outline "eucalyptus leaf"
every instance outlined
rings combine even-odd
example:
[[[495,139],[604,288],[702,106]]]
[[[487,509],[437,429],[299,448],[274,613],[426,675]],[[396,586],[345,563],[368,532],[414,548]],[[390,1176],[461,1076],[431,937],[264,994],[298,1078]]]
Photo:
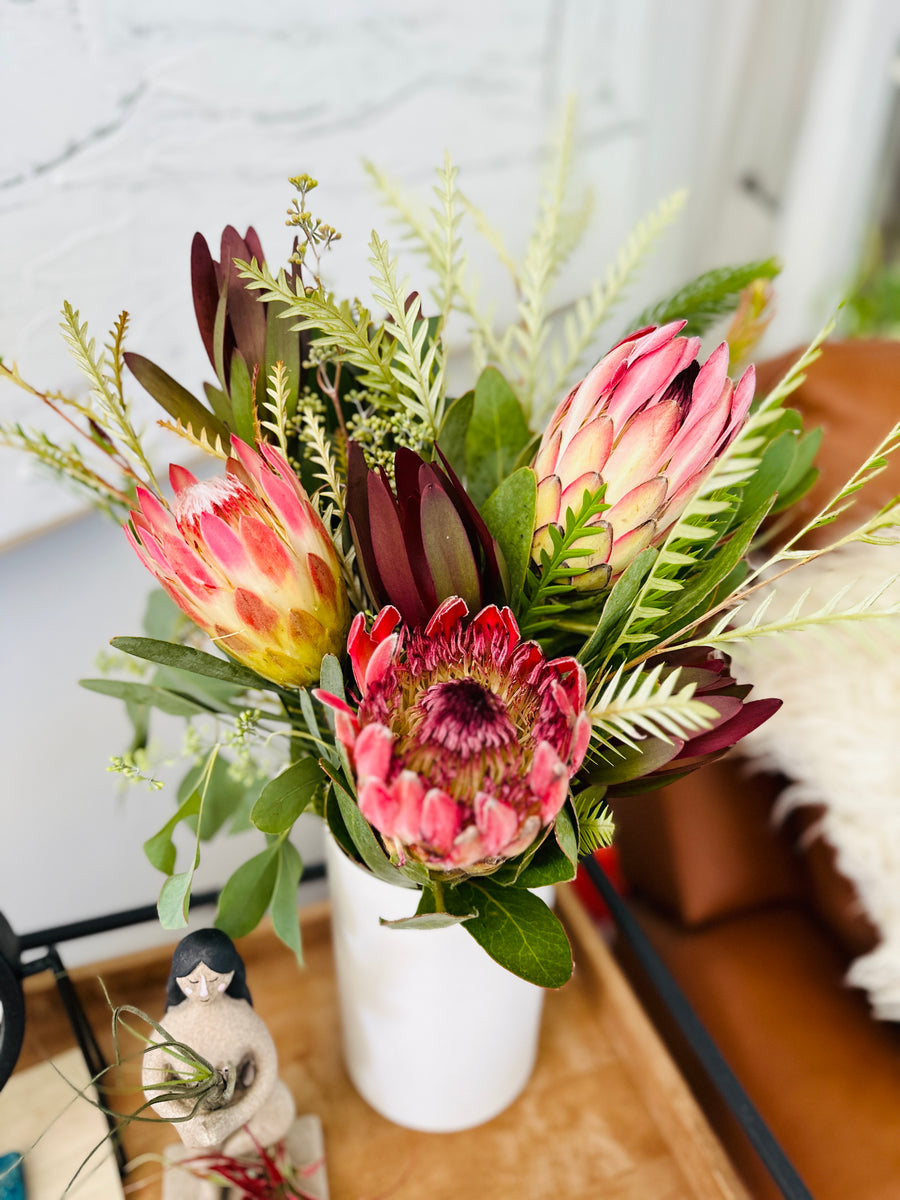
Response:
[[[479,915],[465,921],[463,927],[496,962],[516,975],[541,987],[557,988],[566,983],[572,974],[572,954],[564,929],[552,910],[532,892],[518,887],[500,887],[486,877],[463,882],[454,889],[459,903],[477,909]]]
[[[259,830],[267,834],[279,834],[289,830],[302,812],[310,806],[316,795],[326,784],[326,778],[317,760],[311,756],[294,762],[284,771],[266,784],[251,812],[250,819]]]
[[[239,866],[225,884],[219,896],[215,925],[234,939],[244,936],[255,928],[269,907],[278,877],[279,843],[275,842],[263,851]]]
[[[517,613],[530,560],[535,515],[537,482],[534,472],[528,467],[523,467],[511,474],[495,489],[482,506],[481,514],[490,532],[497,542],[503,555],[508,571],[509,601],[513,611]]]
[[[278,938],[294,952],[298,965],[303,966],[303,958],[298,906],[298,890],[303,868],[301,856],[292,843],[285,838],[279,849],[277,875],[271,902],[271,913],[273,928]]]
[[[418,913],[409,917],[390,920],[379,918],[379,923],[385,927],[400,930],[408,929],[417,930],[423,930],[444,928],[461,923],[473,916],[477,915],[474,910],[471,914],[457,915],[445,912],[428,912]]]
[[[476,385],[472,415],[466,433],[466,480],[468,493],[478,509],[513,470],[520,452],[531,439],[531,434],[518,398],[501,373],[495,367],[488,367],[482,373]]]
[[[339,660],[333,654],[326,654],[322,660],[320,671],[320,687],[340,699],[345,699],[345,694],[343,674]]]
[[[210,706],[168,690],[143,683],[110,679],[83,679],[78,682],[85,689],[126,701],[148,705],[168,714],[183,717],[208,714],[214,711]]]
[[[275,685],[246,667],[191,647],[153,638],[123,636],[112,639],[110,645],[132,656],[196,674],[224,681],[249,690],[275,689]]]
[[[207,841],[214,837],[229,820],[236,820],[243,809],[252,804],[258,796],[262,785],[262,780],[255,780],[249,784],[235,777],[225,756],[219,753],[213,765],[199,823],[199,834],[201,841]],[[178,790],[178,799],[181,803],[200,785],[205,768],[203,764],[195,764],[182,780]],[[188,820],[189,825],[197,831],[197,820]]]
[[[163,883],[157,905],[158,914],[161,925],[166,929],[178,929],[187,926],[189,907],[190,893],[194,871],[199,860],[195,859],[194,868],[188,871],[170,875]]]
[[[191,817],[197,817],[201,810],[201,794],[194,785],[188,793],[177,810],[161,829],[144,843],[143,847],[145,855],[154,867],[170,876],[174,870],[177,855],[176,848],[172,839],[172,834],[179,823]]]

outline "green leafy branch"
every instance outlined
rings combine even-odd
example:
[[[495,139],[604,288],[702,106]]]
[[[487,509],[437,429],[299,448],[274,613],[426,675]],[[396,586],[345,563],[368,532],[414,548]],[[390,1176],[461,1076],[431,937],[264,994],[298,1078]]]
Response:
[[[648,325],[664,325],[673,320],[686,319],[688,323],[684,330],[685,336],[702,335],[717,320],[733,312],[737,308],[742,291],[757,279],[771,280],[777,276],[781,268],[779,261],[771,257],[735,266],[717,268],[704,273],[666,298],[645,309],[634,322],[633,328],[641,328]]]
[[[588,706],[588,711],[595,729],[607,741],[619,741],[634,749],[637,739],[653,737],[669,742],[676,738],[708,728],[717,716],[716,709],[693,697],[697,684],[689,682],[678,688],[680,670],[667,669],[663,662],[648,671],[637,669],[627,673],[624,666],[620,667],[605,685],[597,689]]]

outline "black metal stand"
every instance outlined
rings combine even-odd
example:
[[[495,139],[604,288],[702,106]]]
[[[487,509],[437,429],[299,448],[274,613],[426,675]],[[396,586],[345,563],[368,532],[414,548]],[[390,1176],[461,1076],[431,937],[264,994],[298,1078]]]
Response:
[[[606,905],[619,932],[626,939],[647,977],[683,1035],[707,1076],[736,1118],[786,1200],[813,1200],[812,1196],[707,1031],[624,902],[615,890],[599,863],[590,855],[581,860],[591,881]]]

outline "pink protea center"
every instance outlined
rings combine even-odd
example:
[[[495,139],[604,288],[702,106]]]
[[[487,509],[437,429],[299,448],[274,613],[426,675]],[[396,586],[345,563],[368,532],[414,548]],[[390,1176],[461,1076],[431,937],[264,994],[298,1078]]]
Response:
[[[582,763],[590,735],[590,721],[585,711],[585,676],[574,658],[547,660],[535,642],[522,642],[511,611],[489,606],[470,619],[464,602],[455,596],[442,604],[424,630],[396,629],[400,618],[395,609],[383,609],[368,632],[361,614],[354,619],[349,638],[351,660],[362,697],[357,713],[327,693],[318,696],[338,710],[337,733],[351,756],[357,778],[360,809],[400,859],[412,858],[440,871],[486,872],[527,848],[558,813],[565,800],[570,778]]]

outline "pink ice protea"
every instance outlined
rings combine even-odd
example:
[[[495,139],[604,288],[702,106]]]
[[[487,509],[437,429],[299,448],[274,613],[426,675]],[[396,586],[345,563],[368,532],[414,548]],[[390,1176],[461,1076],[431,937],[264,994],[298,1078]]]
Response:
[[[754,391],[755,371],[750,366],[736,386],[728,377],[729,348],[722,343],[701,367],[696,359],[701,339],[676,336],[687,322],[677,321],[662,327],[638,330],[614,347],[558,406],[544,434],[533,467],[539,480],[532,557],[539,564],[542,551],[551,549],[550,526],[562,529],[567,509],[580,510],[586,493],[594,494],[605,484],[604,502],[610,507],[590,520],[596,530],[576,543],[588,556],[572,557],[570,565],[584,570],[572,578],[573,587],[585,591],[603,590],[644,549],[656,543],[681,514],[719,458],[744,425]]]
[[[396,629],[400,619],[395,607],[384,607],[368,632],[362,613],[353,619],[348,640],[349,654],[362,697],[357,713],[336,697],[320,692],[317,696],[337,710],[336,732],[351,757],[357,779],[359,809],[401,860],[412,859],[444,872],[486,873],[527,848],[558,813],[566,798],[570,779],[582,763],[592,728],[585,710],[585,673],[575,658],[546,659],[535,642],[522,642],[511,610],[489,606],[467,621],[468,609],[461,599],[453,596],[441,604],[424,630]]]
[[[262,442],[259,454],[237,437],[231,438],[235,456],[227,460],[226,476],[198,482],[188,470],[173,463],[169,475],[175,493],[170,507],[149,491],[138,488],[140,510],[131,513],[133,527],[125,531],[139,556],[180,608],[233,658],[283,687],[305,686],[317,680],[323,655],[341,652],[349,618],[347,597],[334,545],[286,459],[273,447]]]

